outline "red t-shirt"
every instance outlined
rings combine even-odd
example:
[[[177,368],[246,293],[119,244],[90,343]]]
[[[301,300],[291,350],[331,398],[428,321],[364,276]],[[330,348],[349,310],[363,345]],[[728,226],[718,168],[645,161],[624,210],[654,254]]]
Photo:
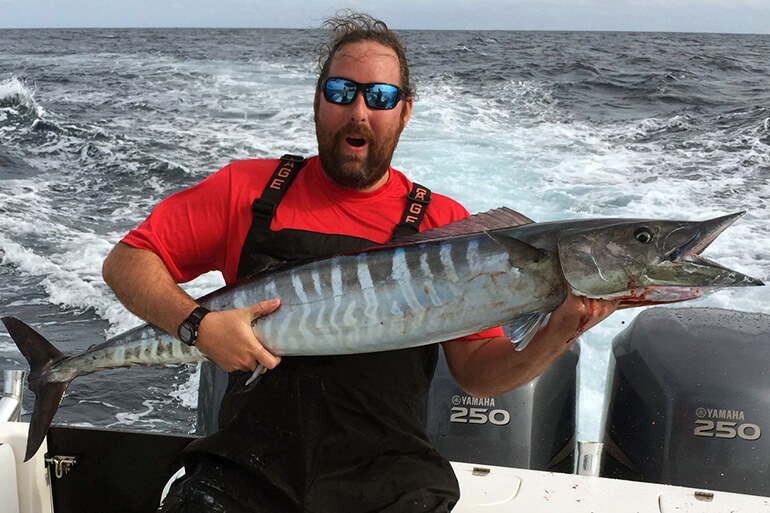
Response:
[[[260,196],[279,161],[273,160],[247,160],[233,162],[194,186],[170,196],[161,202],[141,225],[127,234],[121,241],[131,246],[152,251],[160,257],[177,282],[187,282],[208,271],[221,271],[227,284],[233,283],[236,279],[240,255],[252,221],[251,204]],[[388,182],[373,192],[362,192],[338,187],[322,173],[318,157],[311,157],[288,189],[277,209],[270,226],[272,230],[295,229],[331,234],[348,235],[383,243],[389,241],[396,224],[400,221],[412,183],[400,172],[391,167]],[[420,227],[421,231],[440,226],[467,217],[468,213],[459,203],[443,195],[431,193],[431,201]],[[502,329],[496,328],[466,338],[482,338],[502,335]]]

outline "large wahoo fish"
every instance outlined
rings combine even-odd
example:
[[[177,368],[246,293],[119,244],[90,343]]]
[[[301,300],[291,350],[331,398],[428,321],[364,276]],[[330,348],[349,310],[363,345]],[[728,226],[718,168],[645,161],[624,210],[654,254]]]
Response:
[[[254,322],[255,334],[267,349],[278,355],[320,355],[361,353],[419,346],[460,337],[500,325],[515,324],[517,338],[527,342],[549,313],[563,301],[569,289],[587,297],[621,299],[623,307],[678,301],[699,297],[707,288],[759,285],[763,282],[703,259],[699,255],[740,213],[701,222],[617,219],[583,220],[526,224],[529,220],[508,209],[498,209],[403,239],[397,243],[267,271],[253,279],[222,288],[200,299],[200,303],[211,309],[239,308],[267,298],[280,297],[283,303],[277,311]],[[18,319],[6,317],[1,320],[30,364],[29,385],[36,395],[25,458],[33,457],[44,437],[67,386],[75,377],[110,368],[199,362],[206,359],[195,347],[188,347],[152,325],[135,328],[74,356],[65,356],[39,334]]]

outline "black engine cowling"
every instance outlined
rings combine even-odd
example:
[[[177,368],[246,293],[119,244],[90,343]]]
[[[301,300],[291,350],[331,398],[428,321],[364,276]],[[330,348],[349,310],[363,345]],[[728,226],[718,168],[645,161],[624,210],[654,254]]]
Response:
[[[565,472],[569,473],[573,471],[576,405],[576,380],[580,347],[576,344],[539,376],[524,386],[493,398],[474,398],[465,393],[455,382],[450,373],[442,352],[433,382],[426,399],[426,427],[433,444],[450,460],[463,462]]]
[[[709,308],[652,308],[641,313],[614,341],[610,364],[611,394],[608,409],[604,448],[603,476],[770,496],[770,315]]]

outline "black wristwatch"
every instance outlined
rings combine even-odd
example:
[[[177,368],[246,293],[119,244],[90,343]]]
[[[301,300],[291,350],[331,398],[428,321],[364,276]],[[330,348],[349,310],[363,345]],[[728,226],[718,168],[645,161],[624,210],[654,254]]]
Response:
[[[199,326],[204,316],[211,312],[207,308],[199,306],[195,308],[189,316],[179,325],[177,333],[180,341],[189,346],[194,346],[197,339]]]

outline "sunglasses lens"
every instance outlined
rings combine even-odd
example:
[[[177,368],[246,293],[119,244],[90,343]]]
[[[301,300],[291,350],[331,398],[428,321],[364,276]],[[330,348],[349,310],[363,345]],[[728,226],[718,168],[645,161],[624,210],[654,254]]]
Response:
[[[391,109],[396,106],[400,98],[400,91],[398,87],[389,84],[379,83],[363,85],[353,81],[342,78],[330,78],[326,80],[323,89],[323,93],[326,100],[332,103],[343,105],[351,104],[360,88],[364,92],[366,105],[370,108],[375,109]]]
[[[331,78],[326,81],[324,88],[324,95],[327,101],[337,104],[341,104],[343,105],[351,103],[353,100],[357,91],[357,85],[353,82],[338,78]]]
[[[367,87],[366,92],[366,102],[369,107],[375,109],[391,109],[395,107],[399,100],[399,89],[395,86],[388,84],[374,84]]]

